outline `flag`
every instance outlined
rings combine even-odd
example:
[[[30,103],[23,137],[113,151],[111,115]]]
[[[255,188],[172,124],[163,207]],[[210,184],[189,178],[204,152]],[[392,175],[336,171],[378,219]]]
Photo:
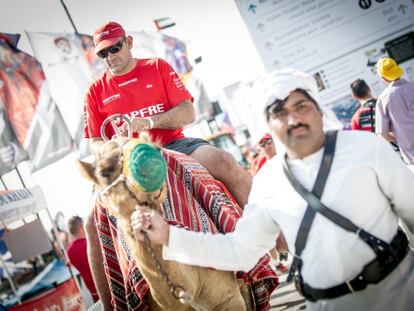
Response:
[[[186,46],[184,42],[174,37],[169,36],[162,34],[162,39],[164,43],[165,47],[165,58],[167,62],[171,64],[171,65],[179,75],[183,75],[192,71],[192,67],[189,61]]]
[[[137,31],[132,32],[128,32],[133,38],[133,46],[131,51],[134,57],[142,59],[147,58],[151,58],[156,57],[165,58],[165,47],[160,33],[155,32]]]
[[[158,31],[171,27],[175,26],[176,25],[174,21],[170,18],[168,17],[163,18],[155,19],[153,20],[156,26]]]
[[[194,75],[192,71],[192,67],[188,59],[186,46],[185,43],[174,37],[154,32],[138,31],[140,32],[129,32],[133,37],[134,42],[132,50],[134,57],[143,58],[149,58],[158,57],[167,61],[179,75],[186,87],[192,95],[194,99],[194,106],[196,110],[197,119],[209,118],[213,116],[213,108],[205,88],[201,80]]]
[[[13,130],[8,120],[3,104],[0,99],[0,176],[12,170],[22,161],[27,160],[27,155],[19,142],[18,142]],[[2,80],[0,80],[0,89],[2,89]]]
[[[88,142],[83,137],[84,122],[83,115],[83,105],[86,92],[92,80],[92,74],[91,67],[87,61],[80,37],[75,34],[63,33],[26,32],[30,43],[36,57],[41,64],[48,82],[51,94],[59,109],[72,137],[82,156],[87,156]]]
[[[177,38],[154,32],[139,31],[137,32],[129,32],[133,37],[133,43],[132,53],[134,57],[141,58],[149,58],[158,57],[167,61],[174,69],[177,73],[181,76],[192,71],[192,67],[188,59],[187,50],[185,43]]]
[[[57,107],[50,94],[49,87],[46,81],[44,73],[39,62],[31,56],[19,50],[17,46],[19,35],[11,35],[0,33],[0,98],[18,141],[26,151],[31,161],[31,170],[37,170],[59,159],[70,152],[72,147],[72,139]]]

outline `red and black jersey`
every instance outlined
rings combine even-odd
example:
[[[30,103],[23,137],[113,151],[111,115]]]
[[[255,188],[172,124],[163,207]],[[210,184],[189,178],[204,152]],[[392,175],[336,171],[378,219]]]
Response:
[[[376,99],[369,99],[369,100],[359,107],[352,118],[351,122],[351,126],[353,130],[361,130],[375,132],[375,113]]]

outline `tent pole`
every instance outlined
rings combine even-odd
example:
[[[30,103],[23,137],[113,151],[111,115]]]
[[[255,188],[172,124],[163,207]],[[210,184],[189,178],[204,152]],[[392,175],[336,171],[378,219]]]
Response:
[[[8,190],[8,188],[5,183],[2,177],[3,176],[0,176],[0,180],[2,185],[4,189],[4,190]]]
[[[23,179],[18,168],[19,167],[15,167],[15,171],[17,172],[19,179],[23,187],[23,188],[27,188]]]
[[[70,22],[76,34],[79,35],[79,33],[69,12],[63,0],[60,0],[61,3]]]
[[[0,260],[4,270],[5,270],[7,277],[7,278],[9,282],[15,297],[17,298],[19,304],[21,304],[21,298],[18,296],[16,288],[12,277],[9,271],[3,258],[3,256],[0,252]]]

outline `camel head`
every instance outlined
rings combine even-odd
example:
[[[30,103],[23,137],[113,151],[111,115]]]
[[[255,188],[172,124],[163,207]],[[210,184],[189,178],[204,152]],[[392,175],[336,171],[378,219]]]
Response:
[[[92,163],[88,163],[78,160],[78,165],[83,176],[92,181],[95,185],[95,191],[98,193],[100,201],[107,207],[112,215],[117,217],[122,216],[128,217],[135,209],[136,204],[146,205],[159,211],[161,210],[160,206],[166,196],[166,165],[161,153],[160,148],[155,144],[151,142],[149,137],[140,135],[140,139],[117,139],[106,142],[99,149],[95,155],[95,161]]]

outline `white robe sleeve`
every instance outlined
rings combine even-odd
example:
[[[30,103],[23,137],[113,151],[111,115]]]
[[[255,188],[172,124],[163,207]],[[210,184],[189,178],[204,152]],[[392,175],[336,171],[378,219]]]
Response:
[[[274,246],[280,230],[278,225],[272,218],[268,209],[259,207],[254,205],[247,205],[242,216],[237,223],[234,232],[223,234],[217,234],[194,232],[172,226],[170,226],[170,230],[168,247],[163,246],[163,258],[167,260],[174,260],[182,263],[230,271],[249,271],[258,261],[263,256]]]

